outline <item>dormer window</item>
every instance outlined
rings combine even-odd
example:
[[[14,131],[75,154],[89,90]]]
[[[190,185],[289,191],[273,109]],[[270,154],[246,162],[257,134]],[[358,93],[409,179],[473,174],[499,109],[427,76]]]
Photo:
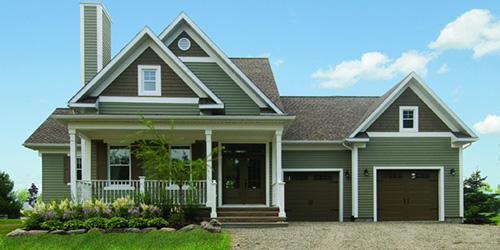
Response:
[[[400,107],[400,132],[418,132],[418,107],[416,106],[404,106]]]
[[[161,65],[138,65],[138,90],[139,96],[161,96]]]

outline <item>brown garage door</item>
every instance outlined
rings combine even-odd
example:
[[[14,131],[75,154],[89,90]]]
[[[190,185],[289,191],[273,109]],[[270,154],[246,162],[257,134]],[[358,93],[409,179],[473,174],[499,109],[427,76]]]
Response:
[[[338,173],[330,172],[287,172],[285,175],[286,186],[285,184],[285,211],[287,216],[287,220],[292,221],[339,221],[339,177]]]
[[[377,209],[379,221],[409,221],[414,220],[418,221],[433,220],[438,220],[438,171],[416,170],[405,170],[403,171],[383,170],[378,172],[377,179]]]

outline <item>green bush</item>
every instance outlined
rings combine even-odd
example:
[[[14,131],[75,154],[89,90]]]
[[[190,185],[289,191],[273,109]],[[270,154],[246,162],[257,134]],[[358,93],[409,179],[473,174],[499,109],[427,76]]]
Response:
[[[142,218],[133,218],[129,220],[128,225],[128,226],[132,228],[136,228],[145,227],[146,226],[148,221],[146,219]]]
[[[24,220],[24,225],[25,229],[30,230],[37,229],[41,228],[41,223],[43,222],[43,218],[38,214],[37,213],[33,213],[28,216],[28,219]]]
[[[14,182],[10,178],[8,174],[0,171],[0,214],[4,214],[8,215],[8,218],[19,218],[22,206],[21,202],[17,200],[13,191],[14,186]]]
[[[64,224],[60,221],[56,219],[52,220],[48,220],[41,223],[41,228],[43,229],[47,229],[53,231],[53,230],[57,230],[64,229]]]
[[[179,213],[172,213],[168,219],[168,221],[170,224],[175,223],[181,222],[182,221],[181,216]]]
[[[64,224],[64,229],[67,230],[74,230],[78,229],[83,228],[83,221],[76,219],[71,219],[73,220],[66,221]]]
[[[95,218],[91,218],[84,221],[83,226],[83,227],[87,229],[98,228],[104,228],[106,227],[107,219],[100,217],[93,217]]]
[[[105,225],[107,229],[108,228],[121,228],[129,226],[128,225],[128,221],[124,218],[118,217],[114,217],[109,219],[108,219]]]
[[[168,226],[169,223],[164,219],[162,218],[152,218],[154,219],[149,219],[147,223],[147,226],[152,227],[159,227]]]

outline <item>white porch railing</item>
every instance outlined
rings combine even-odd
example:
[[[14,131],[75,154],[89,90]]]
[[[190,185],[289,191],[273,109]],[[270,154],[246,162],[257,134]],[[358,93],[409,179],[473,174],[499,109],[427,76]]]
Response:
[[[82,201],[96,199],[102,199],[107,203],[111,203],[116,199],[128,196],[132,198],[136,196],[141,195],[147,199],[160,200],[172,202],[172,204],[179,204],[179,186],[170,181],[147,180],[143,177],[139,180],[121,181],[99,180],[80,180],[76,181],[77,200]],[[192,181],[192,188],[186,183],[183,187],[183,198],[185,204],[190,200],[195,204],[206,204],[207,198],[207,189],[206,180],[201,180],[197,181]]]

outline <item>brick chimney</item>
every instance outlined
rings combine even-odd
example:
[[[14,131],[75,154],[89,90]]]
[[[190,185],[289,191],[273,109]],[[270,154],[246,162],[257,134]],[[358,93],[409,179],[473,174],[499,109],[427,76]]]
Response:
[[[99,2],[94,2],[82,1],[80,4],[80,44],[81,66],[81,85],[82,87],[90,81],[111,59],[111,26],[112,20],[103,4]]]

